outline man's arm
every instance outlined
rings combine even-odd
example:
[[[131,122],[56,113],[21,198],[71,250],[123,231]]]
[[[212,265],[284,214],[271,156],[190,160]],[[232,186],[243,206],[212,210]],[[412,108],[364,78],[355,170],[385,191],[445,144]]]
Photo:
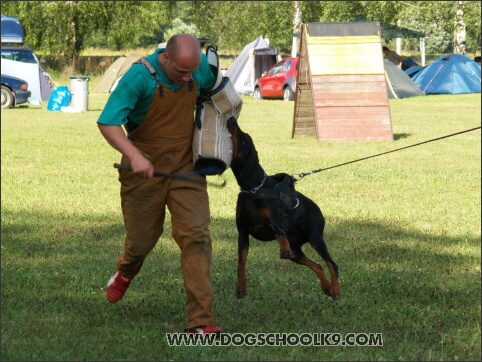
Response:
[[[108,125],[98,123],[98,126],[101,133],[106,140],[111,146],[129,159],[132,171],[140,177],[148,179],[152,178],[154,173],[154,168],[150,160],[143,155],[140,150],[135,147],[126,136],[122,126]]]

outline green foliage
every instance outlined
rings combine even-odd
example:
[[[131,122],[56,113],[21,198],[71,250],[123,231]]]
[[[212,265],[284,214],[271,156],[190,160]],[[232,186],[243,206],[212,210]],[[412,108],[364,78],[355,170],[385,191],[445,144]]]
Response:
[[[426,50],[429,54],[451,52],[454,33],[455,13],[457,6],[463,9],[466,26],[468,52],[480,52],[481,26],[481,8],[479,2],[463,1],[459,5],[454,1],[412,1],[408,2],[384,1],[171,1],[2,1],[2,14],[19,17],[25,27],[27,43],[36,50],[48,54],[64,55],[69,58],[80,54],[87,47],[105,47],[115,51],[140,47],[151,48],[170,37],[176,28],[191,31],[199,30],[199,35],[218,45],[219,49],[237,54],[245,45],[261,35],[269,40],[282,53],[289,53],[291,49],[294,24],[295,5],[300,5],[302,22],[344,22],[363,17],[369,20],[378,20],[395,26],[399,20],[402,26],[427,33]],[[403,47],[409,51],[418,51],[419,39],[404,39]],[[179,19],[184,25],[173,23],[174,19]]]
[[[261,36],[269,39],[271,44],[279,49],[287,49],[291,46],[293,31],[292,19],[294,10],[293,2],[287,1],[268,2],[262,1],[224,1],[220,2],[204,1],[194,3],[194,20],[203,34],[224,49],[229,49],[237,52],[241,51],[246,44]]]
[[[170,39],[173,35],[180,33],[188,33],[193,35],[197,37],[200,37],[201,35],[200,31],[197,29],[196,25],[192,24],[187,24],[177,17],[166,30],[164,34],[164,40],[166,41]]]
[[[92,91],[99,79],[90,80],[89,111],[82,113],[48,112],[45,107],[25,106],[2,110],[1,195],[2,260],[1,265],[1,361],[161,361],[166,360],[199,361],[291,360],[310,361],[481,360],[480,312],[481,138],[479,130],[307,176],[296,183],[296,188],[318,203],[326,218],[325,239],[332,257],[339,265],[343,297],[335,303],[323,296],[316,275],[307,268],[278,258],[277,243],[252,240],[248,264],[248,294],[243,300],[235,297],[237,247],[234,209],[239,189],[230,169],[218,178],[227,182],[225,189],[209,187],[212,216],[213,260],[212,273],[216,320],[230,333],[382,333],[384,347],[246,347],[167,347],[165,332],[182,332],[185,323],[183,287],[178,248],[172,238],[170,223],[122,301],[113,305],[106,302],[105,287],[122,247],[124,234],[119,197],[119,185],[113,165],[121,156],[104,141],[95,123],[109,95]],[[390,100],[391,121],[395,138],[393,142],[319,142],[312,136],[291,138],[294,102],[256,101],[244,96],[239,123],[253,137],[262,164],[268,173],[309,171],[335,165],[479,126],[482,112],[480,94],[430,96]],[[306,245],[307,256],[321,263],[320,258]]]

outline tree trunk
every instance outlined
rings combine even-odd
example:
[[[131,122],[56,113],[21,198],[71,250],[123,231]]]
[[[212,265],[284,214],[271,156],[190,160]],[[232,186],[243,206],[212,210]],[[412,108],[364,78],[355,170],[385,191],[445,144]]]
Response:
[[[454,31],[454,53],[466,55],[466,32],[465,23],[463,20],[463,13],[462,9],[457,9],[456,14],[456,19]],[[461,5],[462,1],[458,1],[456,5]]]

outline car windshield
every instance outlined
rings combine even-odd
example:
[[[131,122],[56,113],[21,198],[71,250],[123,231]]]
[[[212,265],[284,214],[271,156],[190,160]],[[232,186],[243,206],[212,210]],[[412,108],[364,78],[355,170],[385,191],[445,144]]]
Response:
[[[20,49],[1,49],[1,56],[3,59],[7,59],[17,61],[28,63],[39,63],[37,58],[33,52],[32,50],[26,49],[18,48]]]
[[[283,68],[282,72],[283,71],[286,72],[290,70],[291,66],[291,61],[289,60],[285,62]]]
[[[269,72],[269,74],[275,74],[281,71],[283,66],[284,61],[282,62],[281,62],[275,65]]]

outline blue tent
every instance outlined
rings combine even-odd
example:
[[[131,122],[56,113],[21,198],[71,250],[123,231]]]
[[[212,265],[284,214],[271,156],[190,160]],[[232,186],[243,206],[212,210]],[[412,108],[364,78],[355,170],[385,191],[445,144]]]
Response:
[[[418,65],[409,68],[404,71],[410,78],[413,78],[415,74],[416,74],[423,69],[427,67],[426,66],[422,66]]]
[[[413,82],[426,94],[450,94],[477,93],[481,93],[481,67],[474,60],[459,54],[450,54],[439,58],[431,64],[417,72],[412,78]]]

